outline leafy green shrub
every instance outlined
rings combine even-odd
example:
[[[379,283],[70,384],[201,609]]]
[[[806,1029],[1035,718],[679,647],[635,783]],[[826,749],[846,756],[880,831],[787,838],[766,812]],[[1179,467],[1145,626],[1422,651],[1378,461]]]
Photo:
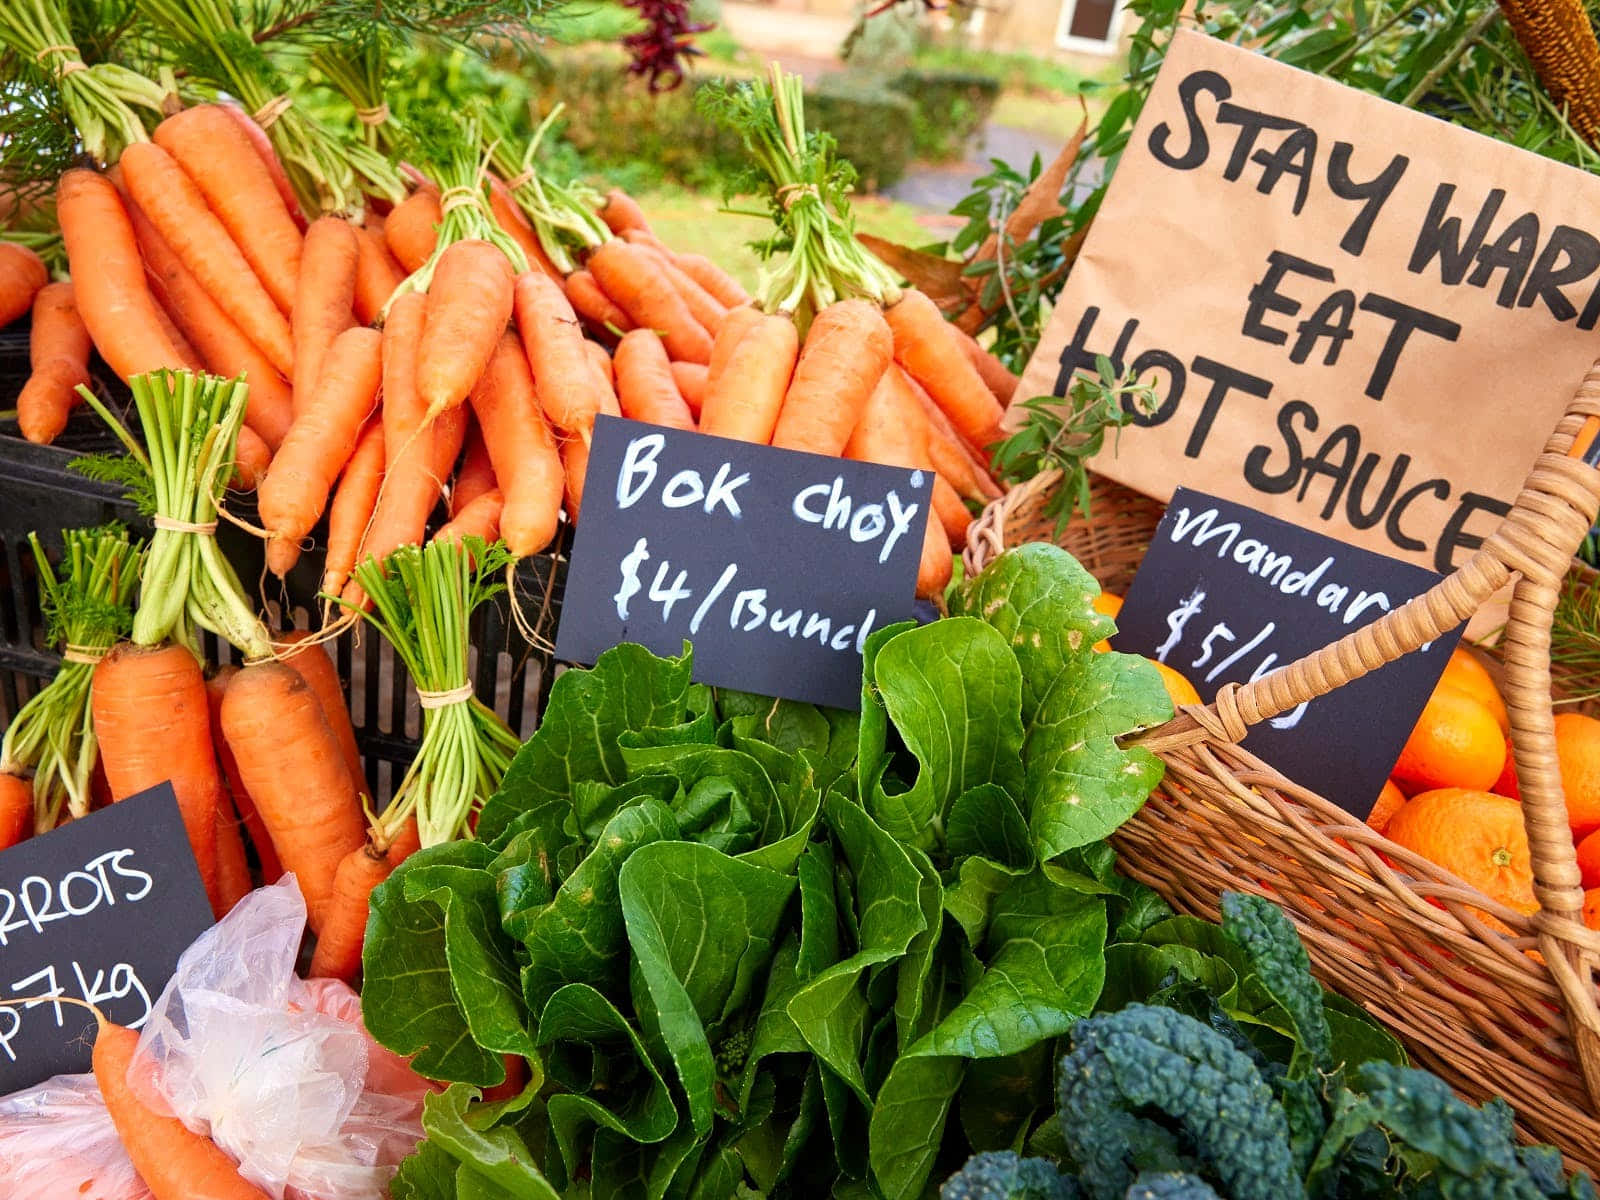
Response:
[[[854,165],[859,175],[859,188],[864,191],[876,191],[893,185],[901,178],[914,155],[913,128],[917,113],[913,102],[869,75],[849,71],[823,76],[807,88],[805,102],[808,127],[831,133],[837,142],[840,155]]]
[[[913,142],[917,158],[935,161],[948,161],[961,157],[970,139],[987,123],[1000,93],[1001,82],[992,75],[972,70],[930,70],[913,68],[902,72],[889,81],[890,88],[910,99],[914,103]]]

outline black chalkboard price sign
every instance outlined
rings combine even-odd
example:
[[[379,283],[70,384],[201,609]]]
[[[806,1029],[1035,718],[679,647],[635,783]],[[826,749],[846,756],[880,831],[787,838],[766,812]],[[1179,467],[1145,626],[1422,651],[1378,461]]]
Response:
[[[166,783],[0,853],[0,987],[5,997],[27,1001],[0,1008],[0,1095],[24,1088],[57,1074],[88,1071],[95,1018],[81,1006],[59,1002],[63,998],[93,1003],[113,1022],[136,1028],[144,1022],[188,945],[212,923],[210,907],[186,838],[174,791]]]
[[[1116,650],[1146,654],[1185,674],[1208,704],[1223,683],[1254,681],[1374,620],[1428,589],[1439,577],[1419,567],[1349,545],[1241,505],[1180,487],[1173,497],[1126,598],[1112,644]],[[1333,692],[1251,729],[1244,746],[1283,772],[1363,819],[1369,812],[1460,636],[1460,629]]]
[[[694,678],[704,683],[839,707],[859,707],[862,647],[872,630],[913,617],[915,585],[933,480],[928,473],[787,451],[601,415],[597,420],[557,637],[557,657],[591,664],[601,652],[623,641],[640,643],[658,654],[679,654],[686,639],[694,644]]]

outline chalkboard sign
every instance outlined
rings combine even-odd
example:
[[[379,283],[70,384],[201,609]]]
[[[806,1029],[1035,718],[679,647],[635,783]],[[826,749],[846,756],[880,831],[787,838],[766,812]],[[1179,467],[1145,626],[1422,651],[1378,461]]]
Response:
[[[211,910],[188,844],[173,789],[166,783],[0,853],[0,989],[5,997],[29,1001],[0,1008],[0,1095],[24,1088],[57,1074],[88,1071],[95,1018],[84,1008],[55,1001],[62,996],[95,1004],[115,1023],[137,1028],[144,1022],[188,945],[212,923]]]
[[[839,707],[859,707],[862,647],[872,630],[912,617],[916,577],[929,509],[932,474],[778,449],[603,416],[596,421],[580,522],[576,531],[557,641],[558,658],[587,663],[620,641],[638,642],[659,654],[679,654],[686,639],[694,644],[694,679],[709,684]]]
[[[1425,569],[1343,543],[1229,501],[1180,487],[1169,505],[1118,616],[1114,649],[1148,655],[1185,674],[1208,704],[1223,683],[1255,680],[1353,631],[1428,589],[1439,577]],[[1461,634],[1458,630],[1321,698],[1252,728],[1244,745],[1254,754],[1363,819],[1369,812]]]

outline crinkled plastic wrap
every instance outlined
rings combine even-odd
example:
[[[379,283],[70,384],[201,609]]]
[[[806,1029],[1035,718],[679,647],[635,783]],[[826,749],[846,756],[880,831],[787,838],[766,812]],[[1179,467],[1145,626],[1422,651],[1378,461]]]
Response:
[[[151,1195],[124,1152],[93,1074],[59,1076],[0,1099],[0,1195],[9,1200],[151,1200]]]
[[[241,1175],[271,1196],[291,1200],[382,1200],[394,1171],[421,1139],[421,1100],[431,1086],[411,1072],[405,1062],[373,1041],[360,1021],[360,997],[340,981],[298,979],[295,967],[306,918],[304,902],[292,874],[254,892],[186,951],[142,1032],[129,1083],[147,1104],[203,1132],[240,1164]]]

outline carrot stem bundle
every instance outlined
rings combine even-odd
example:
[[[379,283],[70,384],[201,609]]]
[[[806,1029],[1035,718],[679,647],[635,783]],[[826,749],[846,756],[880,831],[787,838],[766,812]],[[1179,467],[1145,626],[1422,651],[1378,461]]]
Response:
[[[490,162],[506,181],[506,190],[526,218],[546,261],[551,270],[545,273],[560,277],[572,275],[577,266],[577,259],[609,239],[610,231],[595,211],[595,195],[585,187],[575,184],[561,185],[545,177],[536,164],[542,142],[565,109],[559,102],[537,127],[518,157],[506,137],[497,137],[489,147]]]

